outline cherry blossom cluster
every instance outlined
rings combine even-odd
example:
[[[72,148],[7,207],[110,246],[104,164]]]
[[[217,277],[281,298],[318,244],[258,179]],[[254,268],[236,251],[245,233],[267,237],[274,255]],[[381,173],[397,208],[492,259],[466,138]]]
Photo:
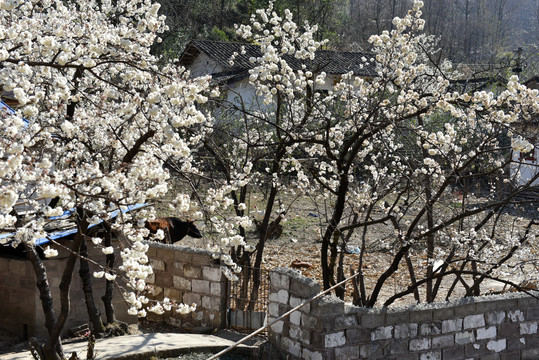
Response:
[[[183,163],[185,171],[195,171],[191,165],[191,148],[194,140],[181,137],[181,130],[207,122],[207,115],[198,108],[212,96],[208,78],[190,79],[188,72],[171,65],[157,65],[159,60],[149,53],[150,46],[159,39],[158,34],[166,29],[163,16],[158,14],[159,5],[146,0],[124,1],[104,1],[10,0],[0,2],[0,88],[12,92],[21,106],[15,114],[5,113],[1,114],[0,147],[0,227],[15,233],[14,240],[31,242],[46,235],[44,228],[52,221],[49,217],[61,215],[65,210],[76,208],[84,211],[85,219],[90,225],[112,220],[111,213],[138,203],[150,204],[138,216],[149,219],[155,215],[151,205],[163,198],[168,191],[169,172],[163,166],[164,159],[174,158]],[[146,279],[153,272],[145,254],[148,247],[141,242],[148,234],[142,223],[135,224],[134,217],[128,214],[120,214],[114,226],[115,231],[123,234],[121,248],[122,263],[119,269],[124,276],[128,289],[125,294],[132,314],[146,315]],[[189,196],[179,193],[170,204],[178,214],[191,214],[197,210],[190,205]],[[150,308],[158,312],[173,306],[183,313],[192,309],[192,305],[183,305],[165,301]],[[115,280],[120,273],[116,270],[104,268],[93,276]],[[104,254],[112,254],[113,247],[102,245],[102,238],[92,238],[92,245],[101,248]],[[15,228],[16,217],[9,214],[14,210],[25,215],[22,227]],[[44,251],[47,257],[56,256],[56,250],[48,248]],[[54,197],[60,198],[54,209],[47,204]]]

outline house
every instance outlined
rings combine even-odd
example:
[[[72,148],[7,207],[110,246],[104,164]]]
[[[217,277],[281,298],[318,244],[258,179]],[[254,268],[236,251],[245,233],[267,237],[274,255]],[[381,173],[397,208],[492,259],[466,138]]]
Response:
[[[531,151],[524,153],[525,152],[514,151],[513,156],[512,177],[517,175],[518,181],[515,185],[523,186],[524,185],[534,178],[536,179],[529,184],[535,188],[539,187],[539,164],[539,113],[529,120],[520,122],[516,125],[515,129],[517,133],[526,138],[534,147]],[[539,76],[535,76],[525,82],[524,85],[531,89],[539,89]],[[539,189],[534,191],[539,193]]]
[[[240,96],[245,100],[254,98],[254,88],[249,83],[249,70],[253,68],[255,64],[250,61],[251,58],[257,58],[262,56],[260,46],[253,44],[199,40],[194,40],[189,43],[179,58],[179,64],[189,70],[193,77],[211,75],[213,80],[220,85],[222,90],[228,93],[228,100],[232,101],[234,97]],[[314,73],[326,72],[326,83],[318,86],[317,91],[330,90],[336,82],[340,80],[340,76],[351,71],[356,75],[365,78],[370,79],[376,77],[375,65],[373,55],[367,53],[318,50],[313,61],[306,61],[298,59],[292,55],[284,55],[283,58],[293,70],[302,70],[303,66]],[[234,62],[230,62],[234,55]]]

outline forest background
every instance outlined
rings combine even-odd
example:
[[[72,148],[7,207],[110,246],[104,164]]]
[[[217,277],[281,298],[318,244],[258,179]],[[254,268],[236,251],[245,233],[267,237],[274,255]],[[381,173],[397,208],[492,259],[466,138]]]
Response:
[[[489,71],[494,67],[508,69],[518,47],[523,47],[523,61],[525,65],[522,78],[526,79],[537,74],[537,44],[539,37],[539,0],[424,0],[423,17],[426,21],[425,33],[439,37],[439,45],[442,50],[437,56],[461,63],[490,64]],[[355,51],[369,51],[368,39],[371,35],[393,29],[392,19],[397,16],[403,17],[412,5],[412,0],[276,0],[275,7],[281,10],[288,8],[294,13],[294,20],[298,25],[306,22],[319,25],[318,40],[329,39],[327,49]],[[188,41],[194,39],[207,39],[225,41],[237,41],[233,24],[246,23],[255,10],[267,6],[268,0],[159,0],[162,6],[160,13],[166,15],[169,31],[162,36],[163,40],[153,49],[171,59],[180,55]]]

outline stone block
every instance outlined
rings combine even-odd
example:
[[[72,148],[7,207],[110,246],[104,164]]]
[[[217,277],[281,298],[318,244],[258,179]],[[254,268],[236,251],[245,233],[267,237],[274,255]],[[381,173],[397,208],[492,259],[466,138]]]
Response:
[[[174,257],[174,251],[170,250],[172,249],[164,248],[156,248],[156,252],[155,257],[154,259],[163,260],[172,260]]]
[[[524,313],[520,310],[514,310],[512,311],[508,311],[508,312],[507,316],[510,322],[523,322],[524,320]]]
[[[289,331],[289,335],[291,339],[298,341],[301,340],[302,336],[302,331],[300,327],[296,325],[290,325]]]
[[[498,333],[500,337],[507,338],[515,336],[518,334],[519,328],[518,323],[503,323],[499,325],[498,326]]]
[[[535,335],[531,335],[531,336],[522,337],[521,339],[522,339],[525,341],[527,349],[528,348],[539,348],[539,336]]]
[[[387,355],[403,355],[407,353],[408,351],[408,341],[406,340],[394,340],[386,343],[384,347],[384,354]]]
[[[354,328],[358,326],[358,321],[357,316],[354,315],[356,314],[354,314],[350,315],[338,316],[335,320],[335,327],[337,330],[341,330]]]
[[[526,347],[526,339],[524,338],[511,338],[507,339],[507,350],[510,351],[518,351]]]
[[[534,348],[536,349],[526,349],[522,351],[521,355],[521,359],[524,360],[535,360],[539,359],[539,348]]]
[[[420,360],[440,360],[442,359],[442,355],[441,351],[436,351],[432,352],[426,353],[420,355]]]
[[[304,348],[303,347],[302,355],[302,359],[309,360],[325,360],[322,354],[322,352],[316,351],[312,351],[308,349]]]
[[[302,314],[301,319],[301,326],[308,329],[314,329],[316,326],[318,321],[316,317],[310,316],[306,314]]]
[[[197,306],[197,307],[201,305],[201,296],[198,294],[191,293],[187,293],[183,295],[183,300],[182,298],[183,303],[188,304],[196,304]]]
[[[297,358],[301,357],[301,344],[286,337],[282,337],[281,340],[282,348],[293,356]]]
[[[417,322],[419,323],[429,321],[433,319],[433,311],[431,310],[416,310],[410,312],[410,321],[413,322]]]
[[[154,271],[165,271],[165,261],[161,260],[154,259],[150,259],[150,264]]]
[[[370,342],[372,343],[360,346],[360,358],[367,358],[372,356],[374,358],[378,357],[382,358],[381,357],[383,350],[379,343]]]
[[[180,251],[176,250],[174,254],[174,260],[175,260],[182,264],[188,264],[192,263],[192,254],[187,252]]]
[[[463,327],[465,330],[468,329],[483,327],[485,326],[485,322],[483,314],[478,314],[476,315],[470,315],[465,317],[463,323]]]
[[[496,337],[497,335],[497,329],[494,325],[490,327],[486,328],[478,328],[476,331],[476,340],[492,339]]]
[[[212,282],[217,282],[221,281],[223,275],[219,267],[203,267],[202,270],[202,276],[203,280],[214,281]]]
[[[373,330],[371,333],[371,341],[389,339],[393,337],[393,326],[381,326]]]
[[[435,349],[441,348],[452,347],[454,344],[454,336],[451,334],[447,335],[444,335],[440,336],[432,337],[432,348]]]
[[[201,280],[193,279],[191,285],[192,291],[199,294],[210,294],[210,282],[207,280]]]
[[[518,308],[518,300],[516,299],[504,299],[506,300],[496,302],[496,306],[497,310],[509,310],[513,309]]]
[[[290,285],[289,290],[293,296],[301,298],[306,299],[320,292],[320,285],[316,283],[312,282],[307,282],[294,278],[290,278]]]
[[[461,346],[462,347],[455,347],[447,349],[443,349],[442,352],[442,359],[464,359],[465,349],[465,348]]]
[[[524,296],[522,297],[517,299],[518,303],[518,308],[521,309],[530,308],[534,308],[539,306],[539,299],[537,299],[531,296]]]
[[[498,340],[492,340],[487,343],[487,349],[493,352],[494,352],[498,353],[503,351],[506,350],[506,339],[502,339]]]
[[[386,312],[385,321],[385,325],[404,324],[410,322],[410,315],[412,312],[408,310],[403,310],[397,309],[399,310],[390,310]]]
[[[505,311],[497,311],[493,312],[490,312],[485,314],[486,320],[486,324],[489,325],[496,325],[501,324],[505,319],[505,315],[506,317]]]
[[[146,279],[146,283],[149,284],[155,284],[155,273],[153,273],[149,275]]]
[[[210,265],[211,263],[211,255],[209,254],[203,253],[199,253],[197,254],[192,254],[192,258],[191,262],[193,265],[206,266]]]
[[[468,304],[465,304],[455,307],[455,316],[460,316],[462,317],[476,313],[476,304],[472,303]]]
[[[433,309],[433,319],[436,320],[442,320],[451,319],[455,318],[455,312],[454,307],[447,307],[443,308],[439,308]]]
[[[326,296],[314,301],[311,305],[311,313],[314,315],[320,315],[341,314],[344,312],[344,302],[341,300],[331,296]]]
[[[174,288],[184,291],[191,291],[191,281],[182,277],[178,276],[173,276],[173,284]]]
[[[346,347],[336,348],[335,351],[335,358],[341,360],[355,360],[359,358],[359,350],[360,350],[359,346],[344,346]]]
[[[395,325],[394,332],[394,337],[397,338],[409,338],[417,336],[418,330],[418,324],[413,323],[411,324],[405,324]]]
[[[435,321],[433,322],[425,323],[420,325],[420,334],[423,335],[436,335],[441,334],[442,328],[442,321]]]
[[[409,350],[412,351],[421,351],[430,349],[431,345],[431,339],[429,338],[420,338],[418,339],[414,339],[410,340],[409,345]]]
[[[486,347],[484,344],[472,343],[474,344],[469,344],[465,345],[465,355],[466,357],[475,359],[480,357],[481,356],[490,354],[490,350],[486,349]]]
[[[164,291],[164,296],[172,300],[179,301],[182,299],[182,292],[174,288],[165,288]]]
[[[282,320],[275,323],[276,324],[271,325],[271,331],[272,331],[278,334],[281,334],[283,330],[284,323]]]
[[[343,331],[325,335],[324,343],[326,348],[332,348],[344,345],[346,342],[345,332]]]
[[[172,268],[172,273],[173,275],[184,276],[184,273],[183,268],[184,264],[181,262],[174,262]],[[170,269],[169,270],[170,272]]]
[[[379,312],[381,313],[366,313],[361,315],[360,320],[360,325],[363,327],[370,328],[374,328],[384,324],[385,318],[385,313]]]
[[[202,296],[201,297],[201,308],[204,309],[209,309],[211,306],[210,301],[210,297],[205,295],[204,295]]]
[[[151,245],[151,243],[146,253],[147,256],[150,257],[154,256],[156,253],[156,247]]]
[[[225,283],[223,282],[211,282],[210,285],[210,293],[211,295],[220,297],[224,295],[225,291]]]
[[[499,309],[498,305],[499,301],[485,301],[485,299],[482,299],[482,300],[476,303],[476,307],[477,311],[485,313],[488,312],[494,311]]]
[[[310,343],[313,347],[313,348],[320,349],[324,349],[325,347],[325,338],[324,334],[321,333],[316,331],[312,331],[314,332],[311,332]]]
[[[281,304],[288,304],[289,296],[289,295],[288,291],[283,289],[284,290],[279,290],[277,294],[277,302]]]
[[[279,316],[280,316],[279,308],[279,304],[277,303],[271,302],[273,303],[269,303],[268,308],[268,314],[274,318],[276,318]]]
[[[490,353],[492,354],[485,355],[480,357],[479,360],[500,360],[500,355],[496,353]]]
[[[367,343],[371,341],[371,332],[367,329],[366,329],[358,327],[354,329],[349,329],[345,331],[346,336],[348,345],[349,344],[363,344]]]
[[[520,352],[516,351],[514,352],[505,352],[501,354],[500,355],[500,360],[519,360],[521,359]]]
[[[196,267],[191,264],[184,264],[183,267],[183,273],[186,278],[199,279],[201,279],[202,275],[202,271],[200,267]]]
[[[294,308],[304,303],[305,300],[291,295],[289,301],[290,306],[293,308]],[[305,313],[309,313],[310,311],[310,303],[308,303],[299,308],[299,310]]]
[[[164,287],[174,287],[173,277],[174,276],[166,272],[160,271],[155,273],[156,278],[155,279],[155,284]]]
[[[291,313],[289,317],[290,321],[291,324],[299,326],[301,322],[301,313],[298,311],[294,311],[296,312]]]
[[[536,321],[531,321],[533,322],[528,322],[520,323],[520,334],[524,335],[535,334],[538,332],[538,325]]]
[[[463,319],[461,318],[455,318],[457,319],[443,320],[442,323],[442,333],[452,333],[463,330],[462,329],[463,323]]]
[[[471,343],[473,343],[475,340],[473,331],[465,331],[461,332],[457,332],[455,335],[455,343],[459,345],[463,345]]]
[[[539,320],[539,307],[531,307],[526,310],[526,319],[529,320]]]
[[[285,290],[289,290],[289,276],[273,271],[270,274],[270,283],[271,291]]]

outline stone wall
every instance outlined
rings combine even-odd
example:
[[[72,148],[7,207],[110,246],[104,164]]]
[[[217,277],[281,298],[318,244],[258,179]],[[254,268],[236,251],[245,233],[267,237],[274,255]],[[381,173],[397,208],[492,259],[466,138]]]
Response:
[[[539,300],[524,294],[510,294],[466,299],[456,302],[412,306],[405,308],[366,309],[350,305],[332,296],[324,296],[303,307],[285,319],[274,324],[269,331],[271,345],[280,350],[283,358],[296,359],[338,360],[363,358],[368,359],[412,359],[416,360],[453,359],[539,359],[538,323],[539,319]],[[295,270],[278,268],[271,273],[269,322],[321,291],[320,286],[313,281],[301,275]]]
[[[16,335],[24,338],[29,336],[46,337],[47,333],[39,292],[36,286],[36,279],[33,267],[27,259],[0,257],[0,328],[11,332]],[[68,330],[81,325],[89,323],[81,282],[78,272],[79,268],[78,261],[73,274],[70,292],[70,309],[63,335],[68,335]],[[60,295],[59,286],[64,268],[67,255],[64,249],[58,248],[59,256],[42,260],[45,266],[53,298],[54,309],[57,316],[60,310]],[[133,324],[137,321],[136,317],[127,315],[127,306],[116,289],[113,303],[117,319]],[[93,279],[93,289],[95,302],[102,314],[104,314],[104,307],[100,298],[105,292],[105,279]],[[101,264],[105,263],[104,256],[99,249],[89,248],[90,258],[97,260]],[[98,269],[91,263],[90,270],[92,272]],[[103,321],[107,320],[102,316]]]
[[[153,298],[161,300],[165,297],[180,303],[196,304],[197,308],[195,312],[185,315],[181,315],[174,312],[167,312],[162,315],[148,313],[148,320],[156,322],[164,322],[190,330],[202,331],[206,328],[221,328],[226,326],[226,291],[227,287],[226,278],[221,272],[219,261],[212,259],[210,252],[179,246],[156,243],[152,242],[147,253],[155,273],[147,282],[153,285]]]

